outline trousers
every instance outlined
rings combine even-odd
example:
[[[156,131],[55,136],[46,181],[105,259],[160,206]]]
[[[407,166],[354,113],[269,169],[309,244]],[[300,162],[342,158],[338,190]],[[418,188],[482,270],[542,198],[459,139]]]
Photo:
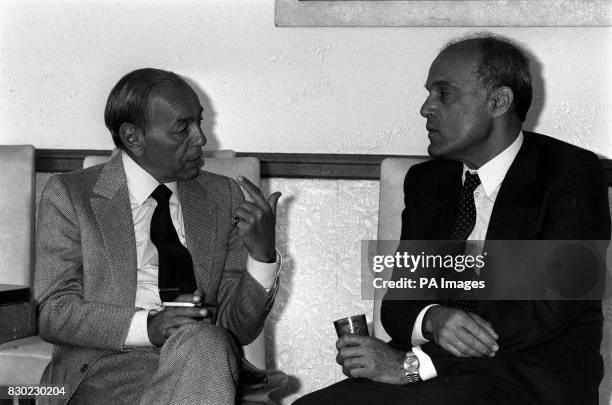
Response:
[[[203,323],[184,325],[168,338],[161,348],[145,348],[113,353],[103,356],[90,366],[85,378],[69,401],[69,405],[92,404],[108,405],[113,404],[198,404],[221,405],[234,404],[239,380],[240,368],[240,351],[233,337],[222,327]]]
[[[309,394],[295,401],[292,405],[450,405],[536,405],[523,391],[520,387],[485,375],[467,374],[444,377],[437,377],[427,381],[403,385],[394,385],[375,382],[368,379],[346,379],[330,386]]]

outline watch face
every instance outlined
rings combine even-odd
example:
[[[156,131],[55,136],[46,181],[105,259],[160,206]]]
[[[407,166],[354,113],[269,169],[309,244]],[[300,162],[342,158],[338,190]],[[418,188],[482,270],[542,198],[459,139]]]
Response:
[[[418,360],[415,358],[414,360],[410,362],[409,367],[410,372],[416,373],[417,371],[418,373],[419,365]]]
[[[406,356],[404,364],[404,367],[407,373],[418,373],[419,367],[419,363],[418,358],[413,354],[411,354]]]

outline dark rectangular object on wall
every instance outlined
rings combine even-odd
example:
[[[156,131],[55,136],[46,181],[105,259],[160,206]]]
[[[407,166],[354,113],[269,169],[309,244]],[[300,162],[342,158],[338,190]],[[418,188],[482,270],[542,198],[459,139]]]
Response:
[[[5,284],[0,284],[0,305],[15,303],[20,303],[25,302],[30,300],[30,288],[26,286],[19,285]]]
[[[0,344],[10,341],[34,335],[36,334],[36,305],[30,298],[30,287],[0,284]]]

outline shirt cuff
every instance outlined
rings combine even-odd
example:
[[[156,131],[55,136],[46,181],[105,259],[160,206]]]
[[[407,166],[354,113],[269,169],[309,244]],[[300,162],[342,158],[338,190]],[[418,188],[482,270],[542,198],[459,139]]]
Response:
[[[248,273],[268,291],[273,288],[277,281],[282,263],[282,257],[279,251],[276,248],[276,261],[273,263],[268,263],[260,262],[252,258],[250,254],[248,256],[246,265],[246,269]]]
[[[149,310],[138,310],[134,315],[131,321],[130,327],[125,341],[123,346],[142,347],[146,347],[153,346],[149,339],[148,334],[147,321]]]
[[[425,338],[422,332],[422,325],[425,314],[429,308],[440,304],[431,304],[425,307],[424,307],[418,315],[415,321],[413,328],[411,337],[411,341],[412,345],[417,346],[421,345],[429,341],[429,340]]]
[[[418,369],[419,377],[424,381],[433,378],[437,376],[437,372],[430,357],[418,346],[413,346],[412,351],[417,358],[419,362],[419,371]]]

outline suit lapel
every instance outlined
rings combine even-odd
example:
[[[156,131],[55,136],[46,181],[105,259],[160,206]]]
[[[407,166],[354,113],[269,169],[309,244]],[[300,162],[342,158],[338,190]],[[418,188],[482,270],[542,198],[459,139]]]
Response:
[[[538,190],[537,155],[526,133],[523,145],[509,169],[501,185],[491,215],[487,232],[487,240],[519,240],[526,208],[533,194]]]
[[[537,152],[525,132],[524,143],[507,173],[500,187],[491,215],[487,232],[484,250],[492,254],[503,258],[503,264],[497,268],[489,266],[484,273],[484,279],[495,291],[498,284],[502,289],[506,286],[514,284],[521,276],[522,268],[516,266],[517,252],[509,247],[499,243],[490,244],[486,241],[493,240],[499,241],[508,240],[518,240],[524,238],[521,231],[526,226],[529,206],[529,202],[540,187],[540,178],[538,174],[538,159]],[[483,301],[480,308],[484,310],[495,305],[496,301]],[[493,278],[493,274],[503,271],[512,271],[512,274],[498,274]],[[502,249],[504,253],[494,253],[496,249]]]
[[[454,162],[446,172],[434,185],[431,190],[430,201],[426,203],[429,205],[429,209],[423,212],[429,212],[429,218],[426,220],[429,225],[427,225],[432,233],[427,239],[438,239],[442,240],[449,239],[452,226],[456,215],[457,205],[461,188],[461,176],[462,164],[459,162]]]
[[[103,167],[94,189],[94,195],[90,200],[91,205],[102,236],[110,266],[108,270],[111,274],[117,293],[117,300],[120,304],[133,306],[135,301],[137,273],[137,262],[135,238],[133,223],[125,174],[120,153]]]
[[[179,192],[183,214],[183,220],[185,228],[186,244],[193,261],[195,277],[199,288],[206,291],[210,281],[210,272],[214,264],[215,245],[217,237],[217,225],[216,221],[218,208],[216,204],[208,198],[207,193],[199,182],[196,179],[179,183]]]

